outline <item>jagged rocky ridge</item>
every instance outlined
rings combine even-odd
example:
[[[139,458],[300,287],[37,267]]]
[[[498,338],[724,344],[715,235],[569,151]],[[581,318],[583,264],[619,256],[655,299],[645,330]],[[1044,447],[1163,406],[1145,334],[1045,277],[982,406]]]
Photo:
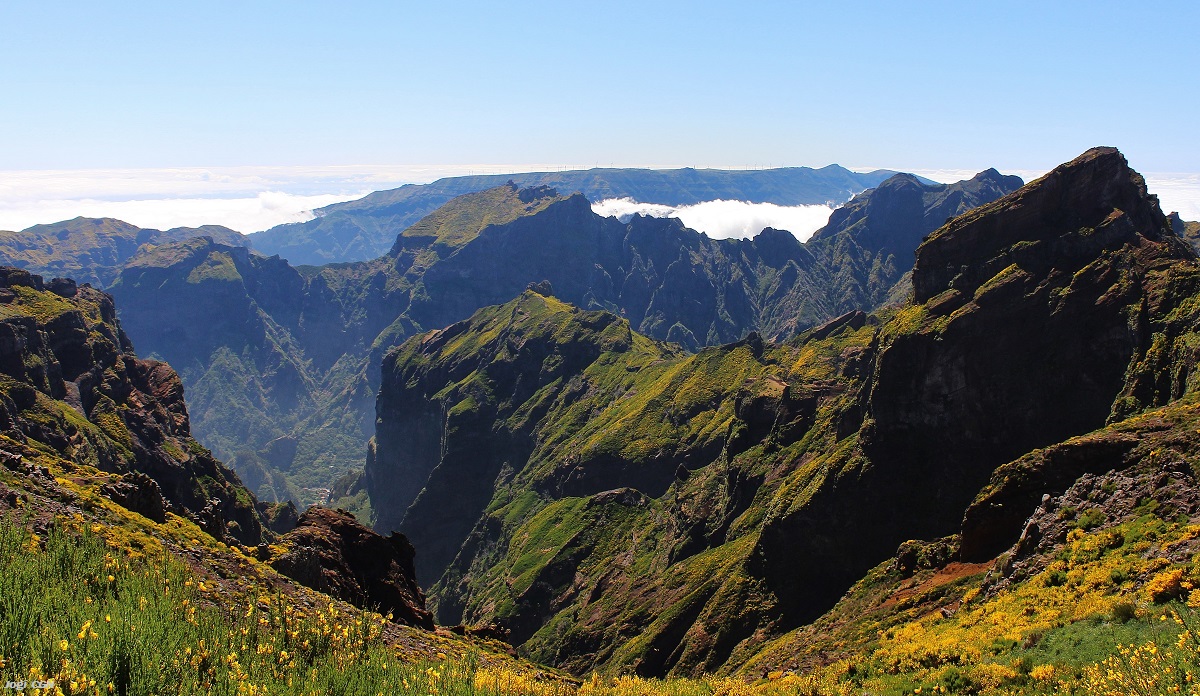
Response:
[[[109,497],[150,518],[161,518],[167,509],[189,517],[218,540],[228,536],[244,543],[258,543],[263,537],[262,520],[252,498],[235,475],[192,439],[181,381],[168,364],[138,358],[118,322],[111,296],[60,277],[44,284],[42,277],[12,267],[0,267],[0,438],[20,448],[46,449],[64,459],[90,465],[103,471],[126,474],[123,480],[105,490]]]
[[[444,623],[499,621],[530,656],[583,673],[596,666],[628,665],[643,674],[692,673],[747,664],[766,638],[806,624],[830,609],[847,589],[907,540],[963,534],[947,557],[990,558],[1014,542],[1041,495],[1059,494],[1083,471],[1058,464],[1007,478],[1005,463],[1188,394],[1193,387],[1196,258],[1119,152],[1100,147],[1003,198],[956,218],[940,228],[918,249],[911,302],[875,315],[852,313],[780,345],[750,338],[690,355],[637,334],[630,322],[608,313],[583,311],[534,290],[446,329],[413,338],[384,361],[376,438],[365,476],[381,529],[400,528],[422,549],[416,565]]]
[[[296,269],[277,258],[266,258],[201,239],[157,248],[130,262],[113,288],[126,326],[141,348],[174,364],[188,386],[198,437],[235,466],[251,488],[267,499],[322,500],[339,476],[360,466],[363,449],[373,430],[377,369],[383,353],[412,334],[462,320],[481,307],[506,302],[532,282],[549,280],[557,296],[584,308],[609,310],[628,319],[636,331],[692,349],[732,341],[751,331],[782,339],[851,309],[876,307],[902,288],[917,242],[946,219],[1015,189],[1020,180],[990,171],[954,185],[926,185],[907,175],[894,176],[848,204],[813,241],[802,245],[791,233],[769,229],[751,240],[712,240],[672,220],[637,217],[626,223],[596,215],[583,195],[561,196],[551,189],[505,185],[458,198],[400,233],[388,254],[371,262]]]

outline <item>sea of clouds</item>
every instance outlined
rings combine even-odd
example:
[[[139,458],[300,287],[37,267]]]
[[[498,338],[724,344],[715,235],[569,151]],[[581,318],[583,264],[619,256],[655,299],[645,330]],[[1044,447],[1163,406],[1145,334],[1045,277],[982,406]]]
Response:
[[[442,177],[475,174],[559,170],[567,167],[552,165],[486,165],[402,166],[374,165],[366,166],[268,167],[0,171],[0,229],[14,230],[78,217],[114,217],[142,227],[163,228],[220,224],[248,234],[281,224],[311,219],[318,208],[409,183],[426,183]],[[687,226],[718,238],[750,238],[767,226],[789,231],[803,241],[828,221],[830,206],[792,206],[720,200],[685,206],[665,206],[620,199],[597,202],[593,208],[602,215],[627,219],[634,214],[677,217]],[[1200,174],[1182,173],[1146,174],[1149,190],[1158,195],[1165,211],[1178,211],[1185,220],[1200,220]],[[950,182],[974,176],[973,170],[917,170],[912,173],[937,181]],[[1044,171],[1014,170],[1028,182]]]
[[[636,214],[654,217],[672,217],[680,219],[684,225],[714,238],[751,238],[768,227],[789,231],[803,242],[827,223],[833,208],[823,205],[782,206],[769,203],[755,203],[733,200],[717,200],[682,206],[675,206],[641,203],[628,198],[602,200],[592,206],[593,212],[606,217],[614,217],[625,223]]]

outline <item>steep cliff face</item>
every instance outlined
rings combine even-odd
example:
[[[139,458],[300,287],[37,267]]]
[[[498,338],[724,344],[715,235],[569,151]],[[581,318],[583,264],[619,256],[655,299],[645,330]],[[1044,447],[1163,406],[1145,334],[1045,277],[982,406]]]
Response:
[[[529,655],[578,671],[618,664],[644,674],[691,673],[746,663],[768,637],[814,620],[907,539],[935,539],[963,531],[962,552],[971,560],[989,558],[1016,540],[1020,524],[988,507],[962,516],[999,467],[1023,455],[1189,392],[1194,382],[1195,253],[1177,237],[1138,177],[1114,149],[1096,149],[985,207],[956,218],[933,233],[917,252],[913,301],[871,316],[852,312],[777,346],[757,336],[685,357],[636,334],[600,351],[587,323],[630,328],[531,294],[444,330],[414,338],[388,357],[379,401],[378,438],[368,470],[369,491],[383,529],[401,528],[423,549],[417,569],[443,621],[500,622]],[[1065,466],[988,498],[1023,508],[1030,497],[1070,485],[1074,471]],[[589,336],[590,352],[561,356],[562,336]],[[786,240],[767,235],[757,254],[788,257]]]
[[[269,501],[287,497],[285,485],[276,491],[253,466],[238,465],[272,440],[286,436],[299,415],[311,407],[320,386],[308,358],[297,349],[304,279],[283,261],[255,256],[244,248],[230,247],[202,238],[148,250],[129,263],[112,288],[126,328],[142,351],[165,360],[178,370],[187,386],[196,436],[221,457],[246,473],[256,492]]]
[[[263,533],[260,516],[250,495],[235,476],[192,439],[182,385],[176,373],[164,363],[139,359],[117,321],[112,298],[100,291],[58,278],[45,284],[40,277],[14,268],[1,268],[0,279],[0,437],[26,447],[47,448],[63,459],[94,466],[103,471],[130,474],[106,494],[141,513],[157,518],[165,508],[190,517],[217,539],[229,536],[245,543],[258,543]]]
[[[1012,194],[951,221],[920,246],[913,274],[914,300],[880,334],[872,376],[863,393],[863,423],[856,448],[838,463],[809,500],[790,501],[766,522],[759,545],[763,572],[778,596],[787,621],[806,622],[828,608],[845,587],[908,538],[936,538],[956,531],[964,509],[996,467],[1031,450],[1102,426],[1109,417],[1135,353],[1152,339],[1143,315],[1161,275],[1176,266],[1193,264],[1195,253],[1174,234],[1142,181],[1116,150],[1098,147]]]

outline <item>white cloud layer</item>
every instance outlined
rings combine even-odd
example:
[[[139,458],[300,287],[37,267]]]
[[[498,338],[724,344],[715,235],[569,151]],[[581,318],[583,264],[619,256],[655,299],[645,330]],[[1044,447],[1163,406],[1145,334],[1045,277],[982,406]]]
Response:
[[[511,173],[538,167],[499,165],[411,165],[399,166],[369,165],[361,166],[192,168],[75,170],[0,170],[0,229],[12,230],[78,217],[114,217],[139,226],[160,228],[221,224],[244,233],[260,231],[282,223],[311,219],[314,208],[361,197],[368,193],[412,183],[426,183],[442,177],[472,174]]]
[[[767,227],[789,231],[803,242],[827,223],[832,210],[829,206],[819,205],[781,206],[768,203],[754,203],[732,200],[717,200],[679,207],[637,202],[629,198],[609,199],[593,204],[592,209],[598,214],[627,221],[635,214],[657,217],[677,217],[688,227],[705,233],[712,238],[751,238]]]
[[[1163,212],[1178,212],[1185,221],[1200,221],[1200,174],[1157,174],[1146,176],[1148,192],[1158,195]]]
[[[11,230],[83,216],[118,218],[140,226],[161,228],[221,224],[247,234],[280,224],[311,219],[312,209],[409,183],[426,183],[445,176],[563,170],[574,167],[555,165],[366,165],[362,166],[254,167],[84,170],[0,170],[0,229]],[[636,213],[678,217],[687,225],[715,237],[750,237],[767,225],[788,230],[803,240],[826,223],[830,209],[824,206],[781,206],[733,201],[714,201],[683,207],[653,206],[626,200],[599,202],[595,207],[600,214],[626,216]],[[1178,211],[1186,220],[1200,220],[1200,173],[1147,173],[1149,191],[1158,195],[1165,211]],[[932,180],[950,182],[973,176],[975,171],[943,169],[913,171]],[[1009,170],[1028,181],[1046,172],[1037,170]]]
[[[0,229],[22,229],[36,224],[60,221],[80,216],[116,218],[141,227],[163,229],[178,227],[194,227],[206,224],[222,225],[242,232],[263,230],[286,222],[302,222],[313,218],[313,209],[339,202],[359,198],[367,192],[345,195],[298,195],[266,190],[253,197],[237,198],[174,198],[116,201],[91,199],[39,200],[8,208],[0,207]]]

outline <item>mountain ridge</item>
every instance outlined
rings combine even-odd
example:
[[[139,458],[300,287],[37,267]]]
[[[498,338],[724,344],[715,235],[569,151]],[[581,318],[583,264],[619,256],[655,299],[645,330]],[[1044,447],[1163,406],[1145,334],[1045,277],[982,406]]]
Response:
[[[580,673],[599,668],[682,675],[734,668],[752,659],[761,640],[810,623],[836,606],[846,591],[909,539],[935,540],[962,530],[964,513],[995,471],[1030,451],[1102,427],[1113,413],[1131,415],[1165,402],[1184,390],[1135,402],[1124,400],[1162,315],[1172,306],[1191,307],[1172,284],[1196,273],[1196,254],[1175,234],[1136,173],[1114,150],[1096,149],[1003,197],[940,227],[919,247],[911,301],[872,316],[849,314],[787,342],[772,344],[755,335],[685,356],[633,332],[631,322],[574,308],[532,291],[441,331],[417,336],[387,355],[379,398],[376,440],[365,477],[381,530],[399,528],[426,550],[417,577],[437,580],[430,597],[442,621],[500,622],[528,656]],[[997,518],[986,523],[1009,545],[1020,530]],[[1195,361],[1183,336],[1164,360]],[[1004,544],[993,545],[971,555],[991,558]],[[461,518],[478,515],[469,531]],[[1049,358],[1041,345],[1059,346]]]
[[[198,433],[270,500],[288,498],[316,502],[340,475],[358,467],[373,428],[373,405],[382,354],[414,333],[468,318],[479,307],[506,302],[531,283],[549,280],[557,296],[589,309],[605,309],[625,315],[638,331],[694,349],[739,339],[753,329],[771,337],[785,336],[861,305],[876,306],[906,269],[904,242],[888,248],[884,259],[869,244],[854,241],[871,210],[854,217],[858,226],[826,242],[800,243],[788,232],[768,230],[749,240],[715,240],[686,228],[677,220],[636,216],[626,224],[596,215],[583,195],[563,196],[548,188],[528,189],[509,184],[458,197],[396,239],[389,254],[372,261],[293,270],[286,262],[195,242],[157,248],[129,264],[113,288],[138,346],[179,366],[192,396]],[[934,203],[928,216],[918,202],[916,228],[932,231],[942,216],[960,213],[959,204]],[[963,190],[960,185],[929,187],[915,182],[900,197]],[[961,201],[982,202],[1002,191],[984,187],[966,192]],[[835,277],[839,288],[854,288],[837,298],[831,286]]]
[[[120,268],[145,245],[159,245],[205,236],[230,246],[250,246],[249,240],[236,231],[218,225],[207,225],[196,228],[179,227],[165,230],[138,227],[113,218],[92,218],[78,217],[71,220],[32,226],[20,231],[0,231],[0,263],[22,268],[48,277],[61,276],[102,288],[108,287],[120,272]]]
[[[674,205],[692,204],[719,198],[788,205],[841,203],[893,174],[888,169],[858,174],[834,164],[820,169],[801,167],[766,170],[700,170],[600,169],[449,177],[427,184],[410,184],[396,189],[375,192],[361,199],[317,209],[314,221],[281,225],[253,235],[255,246],[264,253],[281,255],[298,265],[367,260],[385,254],[402,231],[456,196],[472,193],[513,182],[524,188],[551,187],[568,194],[579,192],[592,201],[629,197],[641,202]]]

